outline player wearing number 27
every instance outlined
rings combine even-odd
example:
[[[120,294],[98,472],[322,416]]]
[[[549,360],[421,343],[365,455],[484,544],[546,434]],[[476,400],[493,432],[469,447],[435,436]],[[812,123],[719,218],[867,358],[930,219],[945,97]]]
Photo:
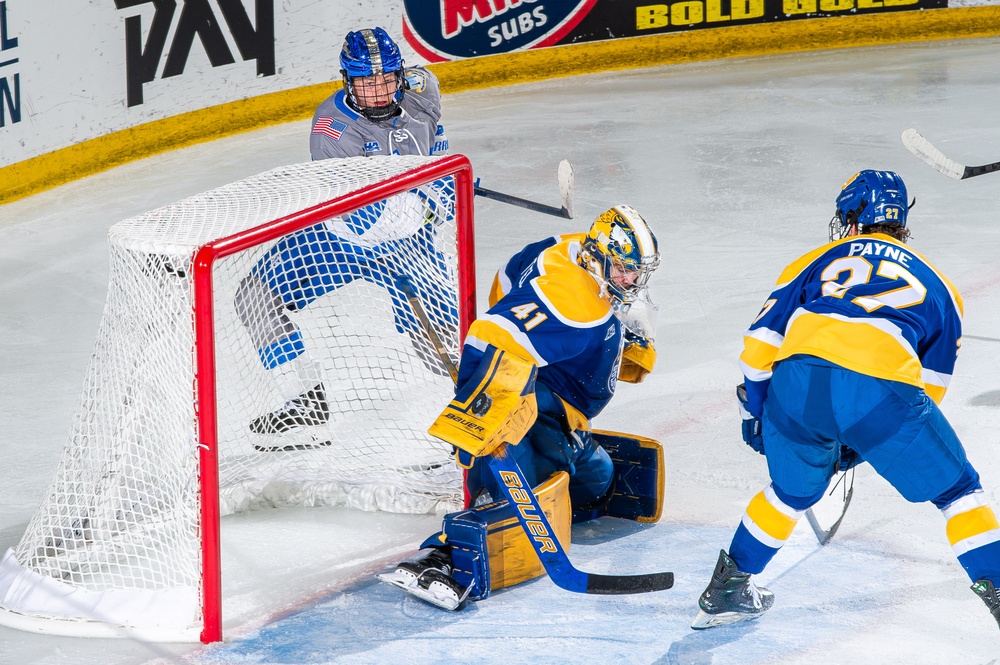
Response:
[[[659,263],[658,242],[642,217],[630,206],[618,205],[598,216],[588,232],[548,238],[526,246],[498,270],[489,296],[490,309],[472,324],[465,339],[454,398],[429,431],[455,446],[456,459],[467,471],[466,485],[473,510],[447,516],[442,532],[426,540],[422,558],[404,563],[380,578],[445,609],[459,609],[469,595],[479,601],[495,590],[538,575],[542,570],[503,498],[504,493],[491,473],[487,457],[507,444],[506,453],[516,461],[547,512],[560,540],[568,539],[570,510],[607,509],[614,489],[617,468],[589,424],[610,402],[619,379],[638,384],[652,368],[655,361],[652,326],[655,309],[647,296],[647,282]]]
[[[865,170],[852,177],[842,188],[830,226],[830,243],[807,254],[785,268],[762,309],[745,334],[740,362],[745,378],[744,439],[767,458],[771,484],[751,500],[727,552],[721,551],[711,582],[699,600],[700,610],[691,627],[698,629],[757,618],[773,604],[773,593],[755,585],[749,575],[760,573],[789,537],[800,516],[823,496],[844,452],[859,455],[910,502],[932,502],[944,515],[948,540],[979,595],[1000,624],[996,585],[1000,584],[1000,527],[960,441],[938,406],[951,380],[961,340],[963,302],[955,286],[926,259],[905,244],[909,236],[907,195],[903,180],[894,172]]]

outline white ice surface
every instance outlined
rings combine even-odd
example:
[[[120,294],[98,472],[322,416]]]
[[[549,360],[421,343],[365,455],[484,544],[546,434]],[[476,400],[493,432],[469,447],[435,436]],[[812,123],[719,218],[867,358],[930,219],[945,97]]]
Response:
[[[560,220],[490,201],[477,200],[478,280],[482,302],[496,266],[523,245],[547,234],[583,230],[596,213],[624,201],[640,210],[658,234],[664,259],[651,287],[660,308],[657,370],[640,386],[625,385],[595,425],[650,436],[663,442],[668,463],[664,517],[655,527],[608,519],[574,528],[573,562],[586,571],[620,573],[674,570],[678,583],[669,591],[637,597],[570,595],[544,579],[503,591],[461,613],[446,614],[372,581],[371,574],[409,552],[439,524],[439,519],[323,509],[271,511],[228,517],[223,522],[225,644],[212,647],[53,637],[0,628],[0,665],[38,665],[172,663],[573,663],[938,665],[1000,663],[1000,633],[945,542],[943,517],[931,505],[910,505],[867,467],[858,472],[854,502],[834,542],[821,550],[804,522],[759,580],[777,593],[775,608],[755,623],[695,633],[688,628],[698,596],[750,497],[767,483],[764,461],[741,443],[733,394],[742,335],[783,266],[824,241],[836,194],[844,180],[863,167],[897,170],[919,202],[910,214],[912,245],[952,279],[966,299],[965,341],[944,409],[961,437],[995,508],[1000,510],[1000,268],[1000,173],[958,182],[947,179],[910,155],[899,142],[900,131],[913,126],[951,158],[970,166],[1000,160],[1000,39],[822,52],[688,65],[573,78],[449,96],[444,117],[453,151],[468,154],[485,187],[556,204],[555,165],[565,157],[576,165],[576,221]],[[276,166],[307,159],[308,124],[300,121],[139,161],[0,208],[0,552],[16,543],[48,487],[65,439],[101,316],[107,280],[106,229],[123,218]]]

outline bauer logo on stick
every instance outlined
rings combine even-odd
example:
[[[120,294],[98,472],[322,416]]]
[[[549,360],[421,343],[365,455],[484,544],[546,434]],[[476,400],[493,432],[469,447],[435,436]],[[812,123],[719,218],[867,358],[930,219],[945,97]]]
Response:
[[[500,471],[500,477],[505,486],[510,489],[510,496],[517,509],[527,522],[527,530],[531,538],[537,543],[539,552],[555,552],[559,551],[549,530],[538,514],[528,493],[528,489],[524,488],[517,474],[506,471]]]

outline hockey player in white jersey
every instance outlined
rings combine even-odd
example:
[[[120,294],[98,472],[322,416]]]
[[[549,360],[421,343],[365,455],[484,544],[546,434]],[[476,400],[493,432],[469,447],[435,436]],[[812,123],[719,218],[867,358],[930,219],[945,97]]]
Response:
[[[234,304],[256,347],[261,363],[273,376],[286,404],[253,420],[249,425],[251,433],[269,435],[327,423],[329,411],[319,362],[309,356],[298,327],[286,313],[301,310],[317,298],[359,279],[384,287],[391,294],[396,331],[408,334],[419,359],[434,373],[446,374],[397,286],[389,264],[415,284],[432,317],[446,336],[457,330],[457,296],[450,287],[447,261],[435,245],[437,222],[453,214],[454,190],[448,181],[439,181],[291,234],[279,241],[255,266],[239,287]],[[312,159],[397,155],[446,155],[448,146],[440,120],[440,93],[437,78],[423,67],[405,67],[399,48],[381,27],[348,32],[339,57],[344,87],[317,107],[309,140]],[[395,261],[390,257],[405,247],[410,256],[421,255],[422,261]]]
[[[313,160],[328,158],[381,155],[439,155],[448,153],[448,142],[440,123],[441,105],[439,82],[433,73],[423,67],[405,67],[398,48],[382,28],[377,28],[348,33],[340,58],[343,87],[320,104],[313,117],[310,149]]]

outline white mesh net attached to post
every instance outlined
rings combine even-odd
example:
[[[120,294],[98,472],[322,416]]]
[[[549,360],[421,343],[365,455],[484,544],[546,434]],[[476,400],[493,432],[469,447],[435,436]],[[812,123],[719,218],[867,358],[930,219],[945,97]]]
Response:
[[[462,478],[445,445],[425,431],[453,394],[453,383],[399,288],[401,280],[411,283],[452,359],[459,351],[459,254],[473,249],[457,247],[454,177],[445,175],[403,193],[277,238],[267,238],[216,262],[212,271],[218,427],[219,503],[221,514],[289,505],[342,505],[360,509],[415,513],[444,512],[462,508]],[[118,223],[109,232],[111,271],[107,304],[69,439],[50,490],[19,544],[0,563],[0,622],[43,632],[114,636],[119,625],[154,639],[196,639],[200,624],[201,580],[198,425],[195,393],[192,258],[197,248],[217,239],[230,237],[434,162],[436,158],[396,157],[321,161],[279,168]]]

